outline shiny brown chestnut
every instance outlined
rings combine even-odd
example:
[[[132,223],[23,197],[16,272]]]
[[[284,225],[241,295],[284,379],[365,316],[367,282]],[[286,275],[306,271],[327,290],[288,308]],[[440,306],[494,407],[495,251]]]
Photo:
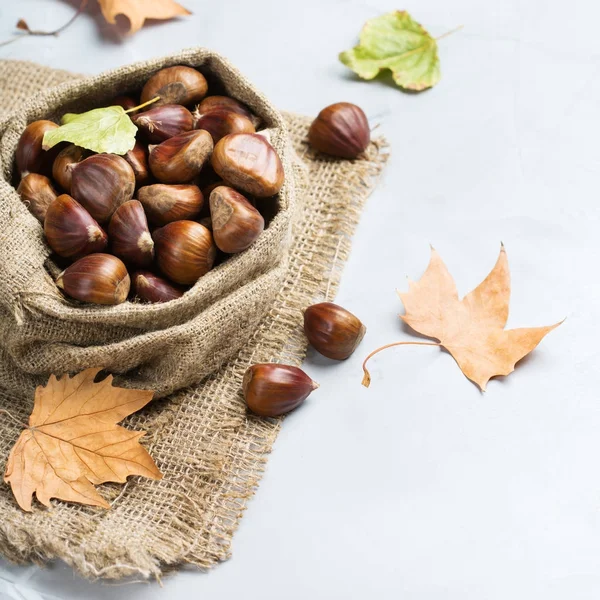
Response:
[[[208,85],[204,76],[198,71],[190,67],[180,65],[161,69],[149,79],[143,88],[140,101],[144,104],[157,96],[161,99],[155,104],[174,104],[187,105],[200,102],[207,93]]]
[[[254,413],[260,416],[275,417],[286,413],[298,407],[319,385],[315,382],[303,371],[297,367],[278,364],[268,363],[266,364],[256,364],[249,367],[244,376],[242,384],[243,392],[248,408]]]
[[[53,177],[58,183],[67,193],[71,193],[72,175],[72,171],[75,166],[91,154],[89,151],[73,144],[71,144],[62,150],[56,157],[53,163],[52,172]]]
[[[164,184],[156,184],[139,188],[137,196],[143,206],[150,221],[157,225],[165,225],[173,221],[194,219],[200,214],[204,201],[203,194],[196,185],[176,184],[172,185]]]
[[[157,144],[162,142],[176,135],[192,130],[194,127],[194,120],[190,111],[183,106],[176,104],[165,104],[148,110],[132,117],[132,120],[150,143]]]
[[[112,253],[128,265],[139,268],[149,267],[154,259],[154,242],[148,228],[148,224],[142,204],[136,200],[130,200],[119,206],[112,215],[108,230]]]
[[[181,184],[190,182],[197,177],[213,151],[213,143],[211,135],[205,130],[195,130],[174,136],[158,145],[150,147],[150,153],[149,162],[152,173],[161,183],[168,183]]]
[[[231,97],[215,95],[204,98],[200,104],[196,108],[194,112],[194,117],[198,119],[211,112],[216,111],[225,110],[239,114],[251,120],[252,120],[253,115],[246,105]]]
[[[54,252],[60,256],[73,259],[97,252],[103,252],[107,245],[107,235],[85,208],[67,194],[63,194],[51,203],[47,210],[44,222],[44,231],[47,242]]]
[[[366,332],[366,328],[357,317],[342,307],[331,302],[324,302],[308,307],[304,313],[304,330],[309,342],[318,352],[327,357],[336,360],[345,360],[353,353],[362,340]]]
[[[262,135],[256,134],[239,133],[225,136],[216,144],[212,157],[212,165],[217,174],[229,184],[241,190],[257,197],[269,197],[279,193],[284,181],[284,173],[281,161],[273,147]]]
[[[341,158],[354,159],[367,149],[370,142],[370,127],[366,116],[361,108],[353,104],[345,102],[340,102],[324,108],[313,122],[309,130],[309,142],[312,147],[324,153]]]
[[[130,278],[124,263],[115,256],[102,253],[96,253],[81,258],[62,272],[56,280],[56,285],[72,298],[84,302],[105,305],[116,305],[126,301],[130,287]]]
[[[20,182],[17,190],[22,200],[29,210],[39,221],[43,223],[49,205],[57,198],[57,194],[52,185],[50,179],[43,175],[35,173],[29,173]]]
[[[86,208],[98,222],[103,223],[108,221],[118,206],[131,199],[135,189],[135,175],[133,169],[123,157],[112,154],[98,154],[87,158],[73,167],[72,172],[71,195]]]
[[[257,209],[241,194],[232,188],[225,186],[219,186],[212,191],[210,197],[210,209],[213,235],[215,243],[220,250],[229,254],[242,252],[252,245],[264,230],[264,219]]]
[[[19,140],[15,153],[17,169],[19,176],[23,177],[31,172],[36,173],[41,173],[51,166],[51,162],[56,155],[55,152],[48,152],[42,149],[43,138],[45,133],[58,127],[57,123],[47,120],[39,120],[33,122],[26,127]]]
[[[150,178],[150,173],[148,161],[148,157],[149,153],[146,145],[139,141],[136,141],[134,148],[126,153],[123,157],[129,164],[132,167],[137,185],[142,186],[149,182]]]
[[[211,233],[206,227],[196,222],[183,220],[170,223],[154,231],[153,236],[155,243],[156,256],[159,269],[173,282],[183,285],[192,285],[212,268],[216,254],[216,250]]]
[[[211,135],[215,144],[226,135],[237,133],[255,133],[255,128],[252,122],[246,117],[238,113],[226,110],[214,110],[198,118],[195,124],[195,128],[208,131]]]
[[[161,303],[170,301],[181,297],[186,290],[182,287],[174,285],[167,280],[149,271],[138,271],[132,275],[132,292],[135,297],[144,302],[155,303]]]

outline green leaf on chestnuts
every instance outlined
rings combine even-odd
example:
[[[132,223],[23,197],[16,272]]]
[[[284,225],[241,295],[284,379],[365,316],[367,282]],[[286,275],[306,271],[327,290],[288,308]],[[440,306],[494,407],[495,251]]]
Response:
[[[432,87],[440,81],[440,66],[437,48],[437,41],[405,11],[395,11],[367,21],[361,32],[359,44],[352,49],[341,53],[339,57],[340,61],[351,69],[361,78],[369,80],[374,78],[383,70],[390,69],[394,81],[397,85],[408,90],[419,91]]]
[[[81,114],[67,114],[63,116],[61,127],[45,132],[43,140],[43,149],[51,148],[59,143],[67,141],[97,153],[109,153],[123,155],[132,150],[135,144],[137,129],[124,109],[120,106],[112,106],[90,110]]]

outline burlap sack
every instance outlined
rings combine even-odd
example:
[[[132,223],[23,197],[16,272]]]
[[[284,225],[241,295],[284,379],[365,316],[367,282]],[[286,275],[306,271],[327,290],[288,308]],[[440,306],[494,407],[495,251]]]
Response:
[[[226,60],[208,49],[188,50],[162,59],[131,65],[84,80],[67,83],[32,100],[0,126],[0,290],[0,345],[4,351],[3,368],[5,380],[14,381],[14,390],[22,387],[24,374],[38,382],[50,373],[79,371],[84,368],[101,365],[115,373],[129,372],[126,379],[128,385],[155,390],[161,396],[201,380],[234,355],[254,330],[282,284],[286,268],[291,221],[295,205],[295,174],[286,125],[281,114]],[[52,279],[59,271],[48,259],[50,252],[43,236],[43,227],[28,211],[11,185],[16,143],[26,125],[36,119],[59,116],[67,112],[79,112],[103,105],[120,93],[141,88],[147,79],[160,68],[178,64],[193,66],[203,70],[213,92],[222,90],[247,104],[269,129],[272,143],[282,159],[286,182],[277,198],[263,202],[277,204],[274,217],[258,240],[248,251],[231,257],[200,279],[194,287],[181,298],[168,303],[152,305],[128,302],[114,307],[86,305],[64,298]]]
[[[307,342],[302,331],[301,309],[314,302],[334,298],[342,267],[350,250],[351,238],[364,203],[387,159],[383,140],[373,141],[363,161],[337,161],[314,155],[305,142],[310,119],[288,114],[285,118],[293,148],[301,157],[311,185],[301,179],[297,191],[297,213],[289,252],[290,260],[275,267],[283,273],[279,289],[267,312],[236,356],[204,381],[154,403],[125,422],[125,426],[149,431],[145,442],[165,477],[159,482],[133,477],[125,486],[103,485],[98,490],[113,505],[109,512],[55,501],[50,511],[37,506],[32,514],[23,513],[17,506],[7,485],[0,484],[0,554],[16,562],[40,562],[59,557],[89,578],[157,577],[173,566],[188,563],[207,568],[229,556],[232,536],[248,500],[255,491],[281,422],[247,415],[239,385],[249,363],[271,361],[299,365],[304,357]],[[13,109],[21,105],[24,97],[74,76],[20,61],[0,61],[0,108]],[[8,410],[16,421],[25,421],[32,407],[34,384],[28,377],[21,379],[0,371],[0,409]],[[0,473],[21,429],[13,420],[0,414]],[[50,97],[64,94],[64,89],[87,89],[97,78],[51,92]],[[23,317],[34,328],[33,315],[47,315],[36,310]],[[8,310],[4,318],[15,327],[14,314]],[[10,241],[0,237],[3,254]],[[51,298],[62,311],[67,305]],[[3,322],[3,335],[11,334]],[[116,73],[129,74],[129,67]],[[243,97],[252,104],[254,96]],[[19,210],[16,215],[27,223]],[[23,312],[29,313],[31,304]]]

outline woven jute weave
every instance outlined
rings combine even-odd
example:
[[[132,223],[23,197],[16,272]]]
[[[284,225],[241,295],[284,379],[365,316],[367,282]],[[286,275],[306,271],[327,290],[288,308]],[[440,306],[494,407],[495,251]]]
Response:
[[[124,486],[105,484],[98,489],[112,506],[109,512],[55,501],[51,510],[37,508],[29,515],[18,508],[7,485],[0,485],[0,553],[14,562],[42,562],[59,557],[88,578],[158,577],[167,570],[185,563],[207,568],[229,557],[232,537],[249,498],[254,494],[281,422],[248,415],[239,389],[246,367],[255,362],[278,362],[301,365],[306,349],[301,310],[313,302],[333,299],[361,210],[388,158],[383,139],[374,140],[362,160],[339,161],[315,155],[305,142],[310,119],[286,113],[280,123],[276,111],[251,87],[234,73],[230,84],[265,120],[268,126],[286,134],[275,139],[291,180],[271,227],[290,206],[289,226],[273,237],[279,245],[248,277],[250,284],[260,281],[245,297],[234,281],[218,281],[224,291],[213,300],[237,298],[244,303],[265,286],[261,278],[272,276],[266,287],[275,291],[260,298],[254,317],[237,326],[235,355],[222,365],[230,349],[217,349],[209,366],[199,364],[195,374],[180,373],[167,385],[159,385],[158,377],[171,378],[169,370],[178,360],[162,363],[159,369],[127,373],[122,384],[133,378],[136,385],[156,382],[162,397],[126,421],[124,426],[148,431],[145,442],[165,477],[159,482],[134,477]],[[27,97],[74,79],[74,75],[19,61],[0,61],[0,120],[21,107]],[[29,344],[20,364],[3,348],[0,367],[0,407],[24,423],[32,407],[34,386],[44,379],[43,370],[26,360],[36,344]],[[0,414],[0,467],[2,471],[10,450],[19,435],[19,428]],[[37,311],[30,304],[0,314],[0,332],[7,337],[16,319],[33,322]],[[188,336],[187,323],[195,318],[192,306],[175,327],[175,336]],[[169,58],[165,64],[197,63],[199,50]],[[113,323],[98,319],[99,336],[107,334],[103,327],[121,328],[117,317]],[[144,315],[135,314],[133,328],[147,326]],[[218,339],[229,345],[233,327]],[[0,282],[12,268],[0,264]],[[158,62],[147,63],[149,72],[156,69]],[[180,389],[195,376],[197,383]],[[80,343],[94,348],[93,339]],[[0,236],[0,248],[10,242]],[[57,87],[57,100],[66,88]],[[52,355],[43,358],[52,365]],[[9,167],[2,163],[6,178]]]

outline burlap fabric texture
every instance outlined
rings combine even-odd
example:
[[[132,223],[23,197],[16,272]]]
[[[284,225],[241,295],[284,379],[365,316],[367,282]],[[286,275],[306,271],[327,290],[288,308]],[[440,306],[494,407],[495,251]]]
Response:
[[[7,485],[0,485],[0,553],[15,562],[40,562],[59,557],[89,578],[158,577],[171,567],[186,563],[208,568],[229,556],[232,536],[247,502],[255,490],[281,421],[252,417],[245,409],[240,386],[246,367],[255,362],[278,362],[300,365],[306,349],[301,310],[313,302],[333,298],[363,205],[388,158],[383,139],[373,141],[364,157],[355,161],[339,161],[316,155],[305,142],[310,119],[287,113],[284,117],[227,62],[207,50],[194,50],[73,83],[74,75],[19,61],[0,61],[0,105],[5,115],[20,109],[1,124],[0,164],[4,179],[0,183],[0,334],[2,349],[0,368],[0,406],[24,423],[32,408],[34,387],[51,372],[58,374],[88,366],[108,366],[112,372],[128,371],[121,384],[155,386],[162,395],[192,382],[196,383],[160,399],[126,421],[125,426],[148,431],[145,441],[165,478],[158,482],[133,477],[125,486],[103,485],[99,489],[113,507],[105,511],[55,501],[51,510],[36,508],[32,514],[23,513],[17,506]],[[23,209],[10,183],[14,145],[26,122],[62,109],[77,111],[138,86],[149,73],[169,64],[201,65],[219,75],[228,91],[251,106],[274,132],[273,142],[283,158],[287,179],[275,216],[257,246],[204,278],[172,314],[168,306],[79,307],[61,298],[48,275],[47,251],[37,222]],[[0,470],[19,434],[19,427],[0,415]],[[24,99],[58,84],[52,91],[22,106]],[[161,335],[165,338],[158,354],[151,347]]]

